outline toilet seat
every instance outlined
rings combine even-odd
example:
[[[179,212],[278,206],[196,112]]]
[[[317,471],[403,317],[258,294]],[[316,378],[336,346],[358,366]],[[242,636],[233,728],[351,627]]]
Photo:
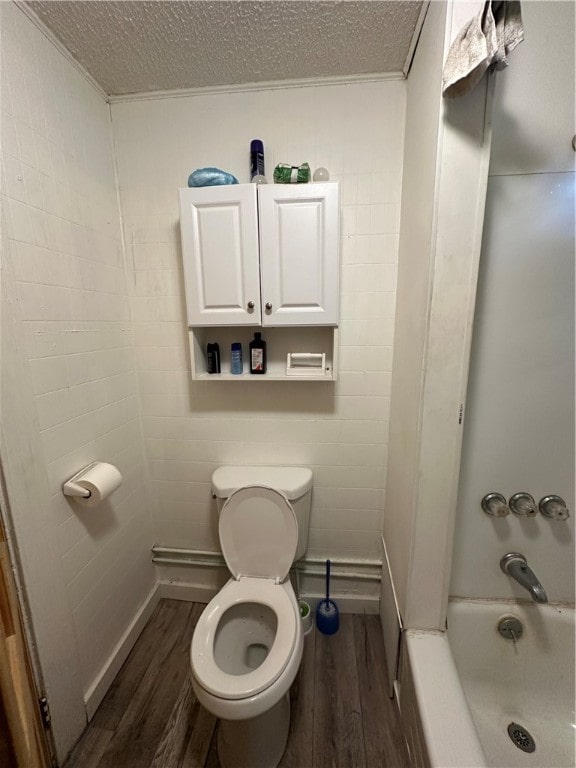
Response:
[[[193,676],[204,690],[221,699],[236,700],[252,697],[273,685],[287,666],[296,644],[300,619],[297,602],[289,582],[284,584],[296,552],[298,537],[298,525],[294,510],[285,496],[275,489],[260,485],[242,487],[230,494],[220,513],[219,533],[223,554],[234,579],[229,581],[208,605],[199,620],[193,635],[191,653]],[[265,659],[257,668],[244,674],[231,674],[220,668],[215,659],[215,642],[220,622],[228,609],[244,602],[268,607],[274,612],[277,623],[274,639]]]
[[[292,588],[276,583],[271,579],[243,577],[229,581],[207,607],[199,619],[193,637],[191,651],[193,673],[199,683],[206,691],[222,699],[240,699],[252,697],[272,685],[284,671],[292,654],[297,636],[297,619],[295,606],[288,591]],[[254,603],[268,606],[276,614],[277,626],[274,641],[266,658],[259,667],[246,674],[236,675],[225,672],[217,665],[214,656],[214,643],[220,620],[228,609],[239,603]]]
[[[298,542],[298,525],[295,513],[287,498],[277,490],[261,485],[243,486],[230,494],[220,513],[219,528],[219,536],[223,554],[229,569],[236,579],[242,576],[257,577],[263,579],[273,579],[279,582],[285,579],[294,560]]]

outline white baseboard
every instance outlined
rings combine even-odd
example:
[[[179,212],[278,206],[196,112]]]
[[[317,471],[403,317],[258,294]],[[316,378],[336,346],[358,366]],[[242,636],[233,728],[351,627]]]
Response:
[[[166,598],[203,603],[207,604],[217,593],[219,589],[201,585],[176,582],[160,581],[158,585],[161,597]],[[378,596],[360,595],[341,596],[339,595],[334,598],[341,613],[355,613],[378,614],[379,610],[379,600]],[[317,603],[324,598],[324,594],[311,593],[305,590],[301,594],[301,598],[307,601],[311,606],[314,611]]]
[[[377,596],[359,595],[352,595],[348,596],[334,595],[334,601],[338,607],[340,613],[345,614],[379,614],[379,599]],[[310,594],[303,590],[300,597],[310,604],[312,610],[314,611],[318,602],[326,598],[324,594]]]
[[[160,597],[164,598],[203,603],[207,604],[218,593],[219,589],[208,586],[178,582],[162,581],[158,581],[158,586]]]
[[[166,597],[172,600],[186,600],[197,603],[209,603],[218,592],[217,588],[201,584],[190,584],[180,581],[162,581],[157,582],[161,597]],[[355,595],[335,595],[334,599],[341,613],[378,613],[380,602],[378,595],[357,594]],[[312,610],[316,610],[316,604],[326,596],[304,589],[300,593],[301,598],[311,605]]]
[[[88,721],[92,718],[114,679],[133,647],[157,605],[162,595],[157,582],[147,596],[103,667],[84,695],[84,699]]]
[[[401,716],[402,713],[401,710],[402,701],[401,700],[401,691],[402,687],[399,680],[395,680],[393,686],[394,694],[394,698],[396,702],[397,707]]]
[[[389,696],[393,695],[394,681],[397,677],[399,665],[400,645],[400,637],[402,629],[402,623],[388,556],[385,541],[382,537],[383,559],[380,588],[380,612],[383,635],[385,654],[387,665],[388,691]]]

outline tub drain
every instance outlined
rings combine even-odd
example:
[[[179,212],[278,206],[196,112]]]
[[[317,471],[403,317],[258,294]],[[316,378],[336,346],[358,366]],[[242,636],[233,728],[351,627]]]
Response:
[[[535,742],[531,735],[524,727],[514,722],[511,722],[507,729],[510,737],[516,747],[525,752],[530,753],[534,752],[536,747]]]

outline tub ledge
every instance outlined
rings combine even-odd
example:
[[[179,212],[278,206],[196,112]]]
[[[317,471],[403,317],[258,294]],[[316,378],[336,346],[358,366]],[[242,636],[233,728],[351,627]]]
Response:
[[[431,768],[481,768],[488,765],[456,668],[446,633],[438,631],[405,630],[405,643],[428,759]]]

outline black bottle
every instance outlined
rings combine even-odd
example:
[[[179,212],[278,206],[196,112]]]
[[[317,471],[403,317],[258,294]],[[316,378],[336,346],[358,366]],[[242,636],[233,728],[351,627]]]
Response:
[[[221,371],[220,354],[219,347],[218,343],[207,343],[207,372],[210,374],[219,374]]]
[[[266,342],[261,339],[261,333],[257,332],[256,331],[254,340],[250,342],[249,346],[250,354],[250,374],[266,374],[267,363]]]

